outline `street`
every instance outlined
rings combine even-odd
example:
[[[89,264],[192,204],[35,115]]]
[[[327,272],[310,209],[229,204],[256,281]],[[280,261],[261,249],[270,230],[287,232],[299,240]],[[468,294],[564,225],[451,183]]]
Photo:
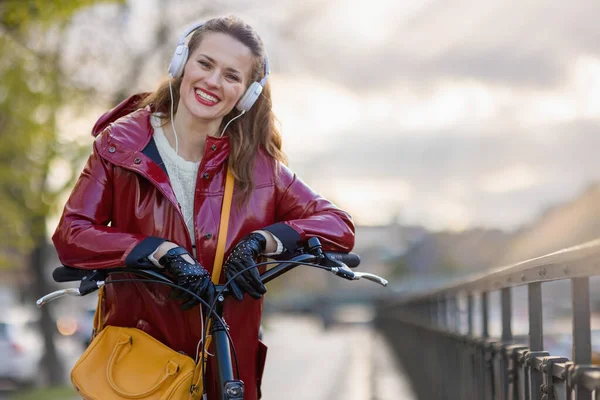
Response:
[[[318,320],[308,317],[293,317],[285,315],[274,315],[264,320],[264,341],[269,348],[262,387],[263,399],[268,400],[282,398],[289,400],[410,400],[416,399],[402,373],[391,356],[386,344],[378,334],[366,325],[341,325],[324,331]]]

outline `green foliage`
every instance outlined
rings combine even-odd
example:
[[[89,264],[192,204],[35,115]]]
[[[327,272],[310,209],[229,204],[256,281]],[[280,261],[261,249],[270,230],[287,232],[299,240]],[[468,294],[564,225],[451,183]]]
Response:
[[[66,21],[79,9],[98,3],[98,0],[5,0],[0,2],[0,22],[4,28],[25,30],[29,28],[31,24],[40,25],[45,28],[58,23]]]
[[[3,236],[0,242],[0,267],[23,265],[23,257],[45,233],[45,221],[48,215],[56,209],[58,196],[64,191],[64,187],[56,187],[49,184],[50,169],[57,160],[62,160],[71,165],[78,161],[82,153],[75,142],[60,142],[58,135],[60,128],[58,115],[63,109],[84,104],[83,98],[87,95],[74,88],[62,74],[60,41],[51,40],[52,35],[43,35],[51,31],[56,35],[61,35],[69,19],[80,9],[98,2],[97,0],[0,0],[0,225],[3,231]],[[67,184],[73,180],[72,175],[65,178]]]
[[[75,390],[70,387],[65,386],[63,387],[59,387],[49,388],[30,390],[14,394],[10,399],[13,400],[69,400],[77,398],[77,394]]]

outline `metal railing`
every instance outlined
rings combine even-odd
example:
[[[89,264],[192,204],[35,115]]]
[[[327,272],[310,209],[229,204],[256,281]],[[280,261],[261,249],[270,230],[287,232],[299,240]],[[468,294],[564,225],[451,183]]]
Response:
[[[591,364],[591,336],[590,277],[600,275],[600,239],[476,276],[463,282],[429,292],[389,301],[379,307],[376,323],[394,349],[411,381],[414,391],[420,400],[505,400],[600,399],[600,368]],[[542,285],[546,281],[571,280],[572,327],[572,354],[549,354],[544,348]],[[512,289],[519,286],[527,286],[528,320],[528,337],[516,341],[512,334],[513,311]],[[498,339],[490,337],[490,295],[499,292],[501,334]],[[480,324],[480,332],[475,332],[475,321]],[[479,301],[479,311],[474,308],[476,297]]]

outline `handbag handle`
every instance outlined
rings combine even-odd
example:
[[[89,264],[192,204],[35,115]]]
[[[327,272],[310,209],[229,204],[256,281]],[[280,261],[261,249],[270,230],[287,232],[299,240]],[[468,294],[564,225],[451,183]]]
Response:
[[[133,345],[133,338],[127,334],[116,345],[108,361],[107,376],[107,380],[114,391],[121,396],[130,399],[137,399],[146,397],[158,390],[166,380],[177,375],[180,369],[178,364],[171,360],[169,360],[165,368],[165,372],[162,378],[151,388],[145,392],[139,393],[137,394],[129,393],[119,387],[115,382],[113,376],[113,368],[117,360],[121,357],[118,357],[125,345],[129,344],[129,352]]]

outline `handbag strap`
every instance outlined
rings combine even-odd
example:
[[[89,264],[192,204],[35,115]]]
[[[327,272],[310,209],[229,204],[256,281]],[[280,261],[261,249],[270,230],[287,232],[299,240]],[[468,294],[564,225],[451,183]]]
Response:
[[[100,332],[104,327],[104,309],[103,311],[104,304],[105,290],[105,286],[103,286],[98,290],[97,297],[97,303],[93,321],[93,328],[92,335],[91,339],[95,338]]]
[[[232,202],[234,185],[234,176],[228,166],[223,199],[216,252],[211,276],[213,284],[218,284],[221,274],[224,258],[229,220]],[[202,365],[204,362],[206,368],[207,359],[203,356],[210,346],[212,337],[208,334],[200,355],[199,361],[195,368],[192,388],[190,394],[190,399],[199,399],[203,392],[204,388],[204,382],[202,382]],[[212,320],[209,321],[205,329],[210,330]]]
[[[223,200],[216,251],[212,273],[212,280],[214,284],[218,284],[220,277],[223,263],[226,244],[228,227],[232,201],[234,184],[234,177],[229,167],[228,166]]]

